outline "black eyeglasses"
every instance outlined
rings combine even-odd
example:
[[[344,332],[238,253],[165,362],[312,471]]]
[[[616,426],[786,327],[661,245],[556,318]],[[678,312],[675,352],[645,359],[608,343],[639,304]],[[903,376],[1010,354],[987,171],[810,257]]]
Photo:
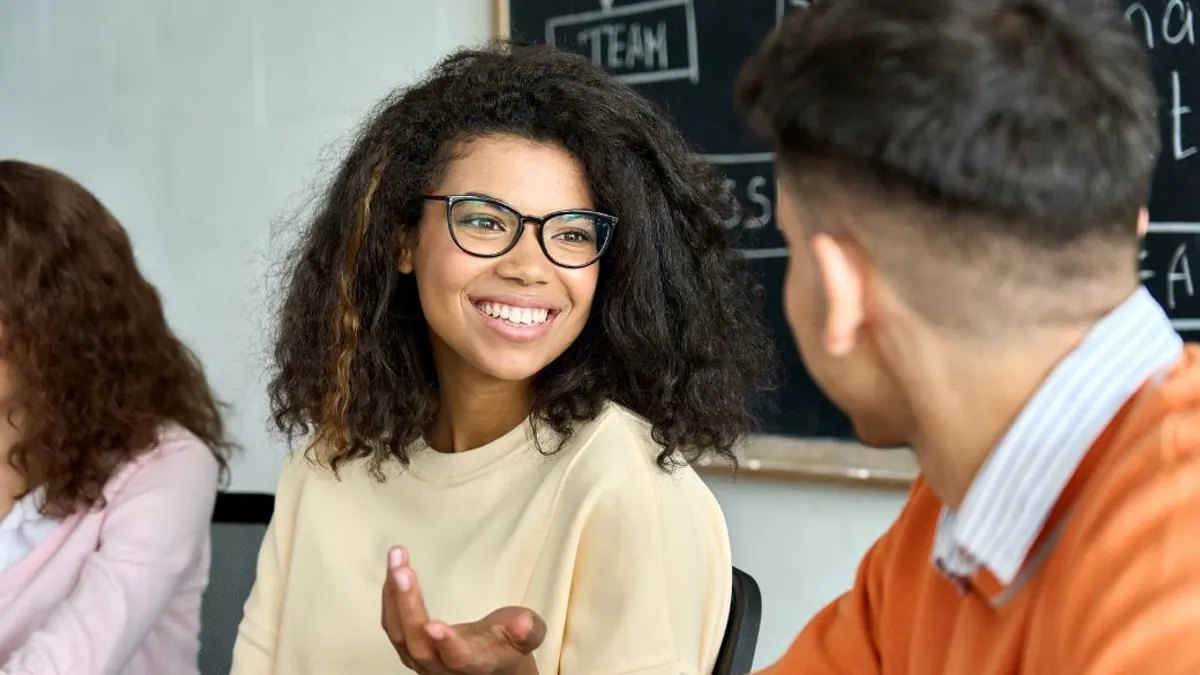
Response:
[[[494,198],[471,195],[422,195],[423,199],[439,201],[446,203],[447,223],[451,238],[461,250],[475,257],[492,258],[503,256],[515,247],[522,235],[527,222],[535,223],[537,240],[543,252],[552,263],[561,267],[573,269],[586,267],[596,262],[606,249],[617,221],[616,217],[589,210],[570,210],[558,211],[539,217],[522,214],[514,208]]]

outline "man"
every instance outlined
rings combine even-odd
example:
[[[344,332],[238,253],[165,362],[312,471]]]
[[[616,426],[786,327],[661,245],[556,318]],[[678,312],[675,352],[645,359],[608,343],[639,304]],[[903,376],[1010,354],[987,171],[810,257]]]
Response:
[[[785,294],[789,321],[810,372],[870,446],[911,446],[922,469],[901,516],[865,557],[852,590],[818,614],[768,674],[1168,675],[1200,672],[1200,350],[1184,346],[1158,304],[1139,286],[1137,260],[1157,146],[1156,98],[1144,55],[1112,0],[819,0],[786,21],[743,70],[737,97],[749,121],[775,143],[779,225],[792,251]]]

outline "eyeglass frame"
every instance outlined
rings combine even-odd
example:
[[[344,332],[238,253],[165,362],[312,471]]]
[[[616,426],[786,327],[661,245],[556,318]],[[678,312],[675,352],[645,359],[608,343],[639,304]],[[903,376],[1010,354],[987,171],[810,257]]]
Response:
[[[460,250],[469,255],[480,258],[500,258],[513,250],[523,237],[526,223],[532,222],[538,225],[535,238],[544,255],[552,264],[565,269],[583,269],[598,262],[610,244],[618,218],[602,212],[586,209],[566,209],[547,213],[540,217],[526,214],[503,201],[492,197],[480,195],[444,195],[422,194],[421,199],[442,202],[446,207],[446,224],[452,240]],[[516,215],[518,219],[516,234],[505,248],[495,254],[482,254],[468,250],[457,238],[452,213],[455,204],[463,201],[479,201],[500,206]],[[586,263],[579,265],[568,265],[560,263],[548,252],[543,235],[545,223],[555,218],[570,214],[576,214],[601,218],[607,223],[609,231],[595,257]]]

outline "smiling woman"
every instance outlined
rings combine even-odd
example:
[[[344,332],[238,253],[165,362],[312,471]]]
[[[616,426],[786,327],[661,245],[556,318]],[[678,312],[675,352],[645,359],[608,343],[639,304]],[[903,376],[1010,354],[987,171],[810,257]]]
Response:
[[[235,654],[235,674],[395,673],[399,662],[420,673],[492,672],[694,674],[710,672],[725,628],[731,584],[729,541],[719,507],[687,461],[731,454],[732,445],[753,428],[752,397],[771,383],[771,342],[760,322],[754,285],[741,258],[730,254],[723,223],[737,208],[715,171],[698,158],[656,108],[582,58],[546,48],[498,46],[449,56],[426,80],[383,101],[347,159],[295,253],[281,312],[271,396],[278,428],[304,440],[304,451],[286,465]]]
[[[592,210],[593,198],[578,160],[560,147],[507,134],[486,135],[460,144],[458,159],[448,166],[435,192],[454,195],[425,205],[417,231],[400,251],[399,272],[414,275],[440,378],[462,383],[477,372],[506,382],[527,381],[565,352],[581,333],[591,311],[600,269],[598,241],[606,242],[616,218]],[[531,213],[547,214],[543,217],[523,215],[513,203]],[[529,412],[518,409],[515,424]],[[466,364],[470,374],[451,364]],[[507,201],[483,195],[503,195]]]

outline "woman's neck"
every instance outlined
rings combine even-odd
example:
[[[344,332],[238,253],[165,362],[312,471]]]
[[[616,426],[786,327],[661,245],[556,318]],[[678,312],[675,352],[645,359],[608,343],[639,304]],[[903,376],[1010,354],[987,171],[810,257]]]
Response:
[[[15,502],[16,498],[27,491],[27,482],[24,476],[9,463],[10,452],[20,438],[19,430],[12,423],[13,415],[0,412],[0,519],[7,515]]]
[[[526,419],[531,411],[532,386],[530,382],[509,382],[486,378],[446,377],[439,382],[440,398],[438,413],[432,426],[426,433],[426,442],[434,449],[441,452],[460,452],[480,447],[498,439]]]

